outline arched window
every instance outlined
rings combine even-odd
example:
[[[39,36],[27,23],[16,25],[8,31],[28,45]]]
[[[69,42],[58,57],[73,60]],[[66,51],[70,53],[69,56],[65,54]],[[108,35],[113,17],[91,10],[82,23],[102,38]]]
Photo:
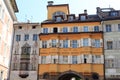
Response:
[[[54,13],[53,12],[52,19],[55,20],[55,16],[63,15],[63,18],[65,18],[65,13],[60,11],[58,11]]]

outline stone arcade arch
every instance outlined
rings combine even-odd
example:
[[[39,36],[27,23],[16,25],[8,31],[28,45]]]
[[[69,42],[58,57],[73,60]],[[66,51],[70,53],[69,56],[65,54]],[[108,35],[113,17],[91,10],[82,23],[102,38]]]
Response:
[[[84,80],[83,76],[78,73],[74,71],[67,71],[63,73],[58,76],[57,80]]]

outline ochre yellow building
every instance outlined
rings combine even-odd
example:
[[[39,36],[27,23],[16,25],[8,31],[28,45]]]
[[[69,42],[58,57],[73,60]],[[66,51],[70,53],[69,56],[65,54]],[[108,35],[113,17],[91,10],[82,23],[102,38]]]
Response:
[[[103,80],[104,78],[104,68],[103,45],[103,39],[102,26],[100,26],[100,20],[98,16],[96,15],[88,15],[86,10],[81,14],[77,17],[73,14],[70,14],[68,4],[65,4],[53,5],[52,1],[51,3],[50,1],[47,7],[48,13],[48,20],[44,21],[41,25],[42,27],[41,31],[43,32],[39,35],[40,42],[39,57],[39,72],[38,70],[39,79],[52,80]]]

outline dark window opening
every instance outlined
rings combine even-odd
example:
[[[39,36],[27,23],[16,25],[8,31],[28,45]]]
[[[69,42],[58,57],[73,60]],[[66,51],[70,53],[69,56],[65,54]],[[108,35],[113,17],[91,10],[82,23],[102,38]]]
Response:
[[[99,79],[99,75],[97,73],[93,73],[92,76],[92,77],[94,80],[98,80]]]
[[[84,63],[87,63],[87,59],[85,57],[84,59]]]
[[[22,29],[22,26],[17,27],[20,29]]]
[[[56,33],[58,32],[58,29],[57,28],[53,28],[53,32]]]
[[[35,29],[36,27],[37,26],[32,26],[32,29]]]

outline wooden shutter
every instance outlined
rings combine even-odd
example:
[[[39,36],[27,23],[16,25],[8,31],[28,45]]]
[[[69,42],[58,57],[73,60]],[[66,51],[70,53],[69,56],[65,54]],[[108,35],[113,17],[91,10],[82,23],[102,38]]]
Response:
[[[95,39],[92,39],[92,44],[91,42],[93,48],[94,46],[95,48]]]
[[[77,40],[77,46],[79,49],[80,45],[80,40]]]
[[[49,39],[47,42],[47,48],[49,48]]]
[[[83,48],[83,39],[79,40],[81,41],[81,45]]]
[[[81,29],[79,25],[78,30],[78,32],[81,32]]]
[[[53,33],[53,28],[50,28],[50,33]]]
[[[103,39],[100,39],[100,47],[103,47]]]
[[[49,45],[48,43],[49,47],[52,47],[52,40],[48,40],[49,42],[48,41]]]
[[[84,55],[82,53],[81,58],[81,63],[84,63]]]
[[[89,55],[88,59],[88,63],[92,63],[92,55]]]
[[[68,55],[68,63],[71,64],[72,64],[72,56],[70,55]]]
[[[70,48],[71,47],[70,44],[70,40],[68,40],[68,47]]]
[[[63,64],[63,56],[59,56],[60,60],[59,58],[59,63],[62,64]]]
[[[72,32],[70,30],[70,27],[66,27],[68,28],[68,32]]]
[[[91,38],[88,38],[88,46],[91,46]]]
[[[63,48],[63,40],[60,40],[60,48]]]
[[[60,27],[58,27],[58,33],[62,32],[60,31]]]
[[[104,64],[104,55],[101,55],[101,63]]]
[[[82,63],[81,56],[79,54],[77,57],[78,64]]]
[[[104,49],[107,49],[107,40],[104,40]]]
[[[51,63],[51,55],[47,56],[47,62],[48,64]]]
[[[59,47],[59,43],[57,42],[59,42],[57,38],[56,41],[56,47]]]
[[[40,48],[42,48],[42,41],[40,39]]]
[[[51,28],[48,28],[48,33],[51,33]]]
[[[41,64],[41,56],[39,56],[39,64]]]
[[[41,33],[43,33],[43,28],[41,28]]]

